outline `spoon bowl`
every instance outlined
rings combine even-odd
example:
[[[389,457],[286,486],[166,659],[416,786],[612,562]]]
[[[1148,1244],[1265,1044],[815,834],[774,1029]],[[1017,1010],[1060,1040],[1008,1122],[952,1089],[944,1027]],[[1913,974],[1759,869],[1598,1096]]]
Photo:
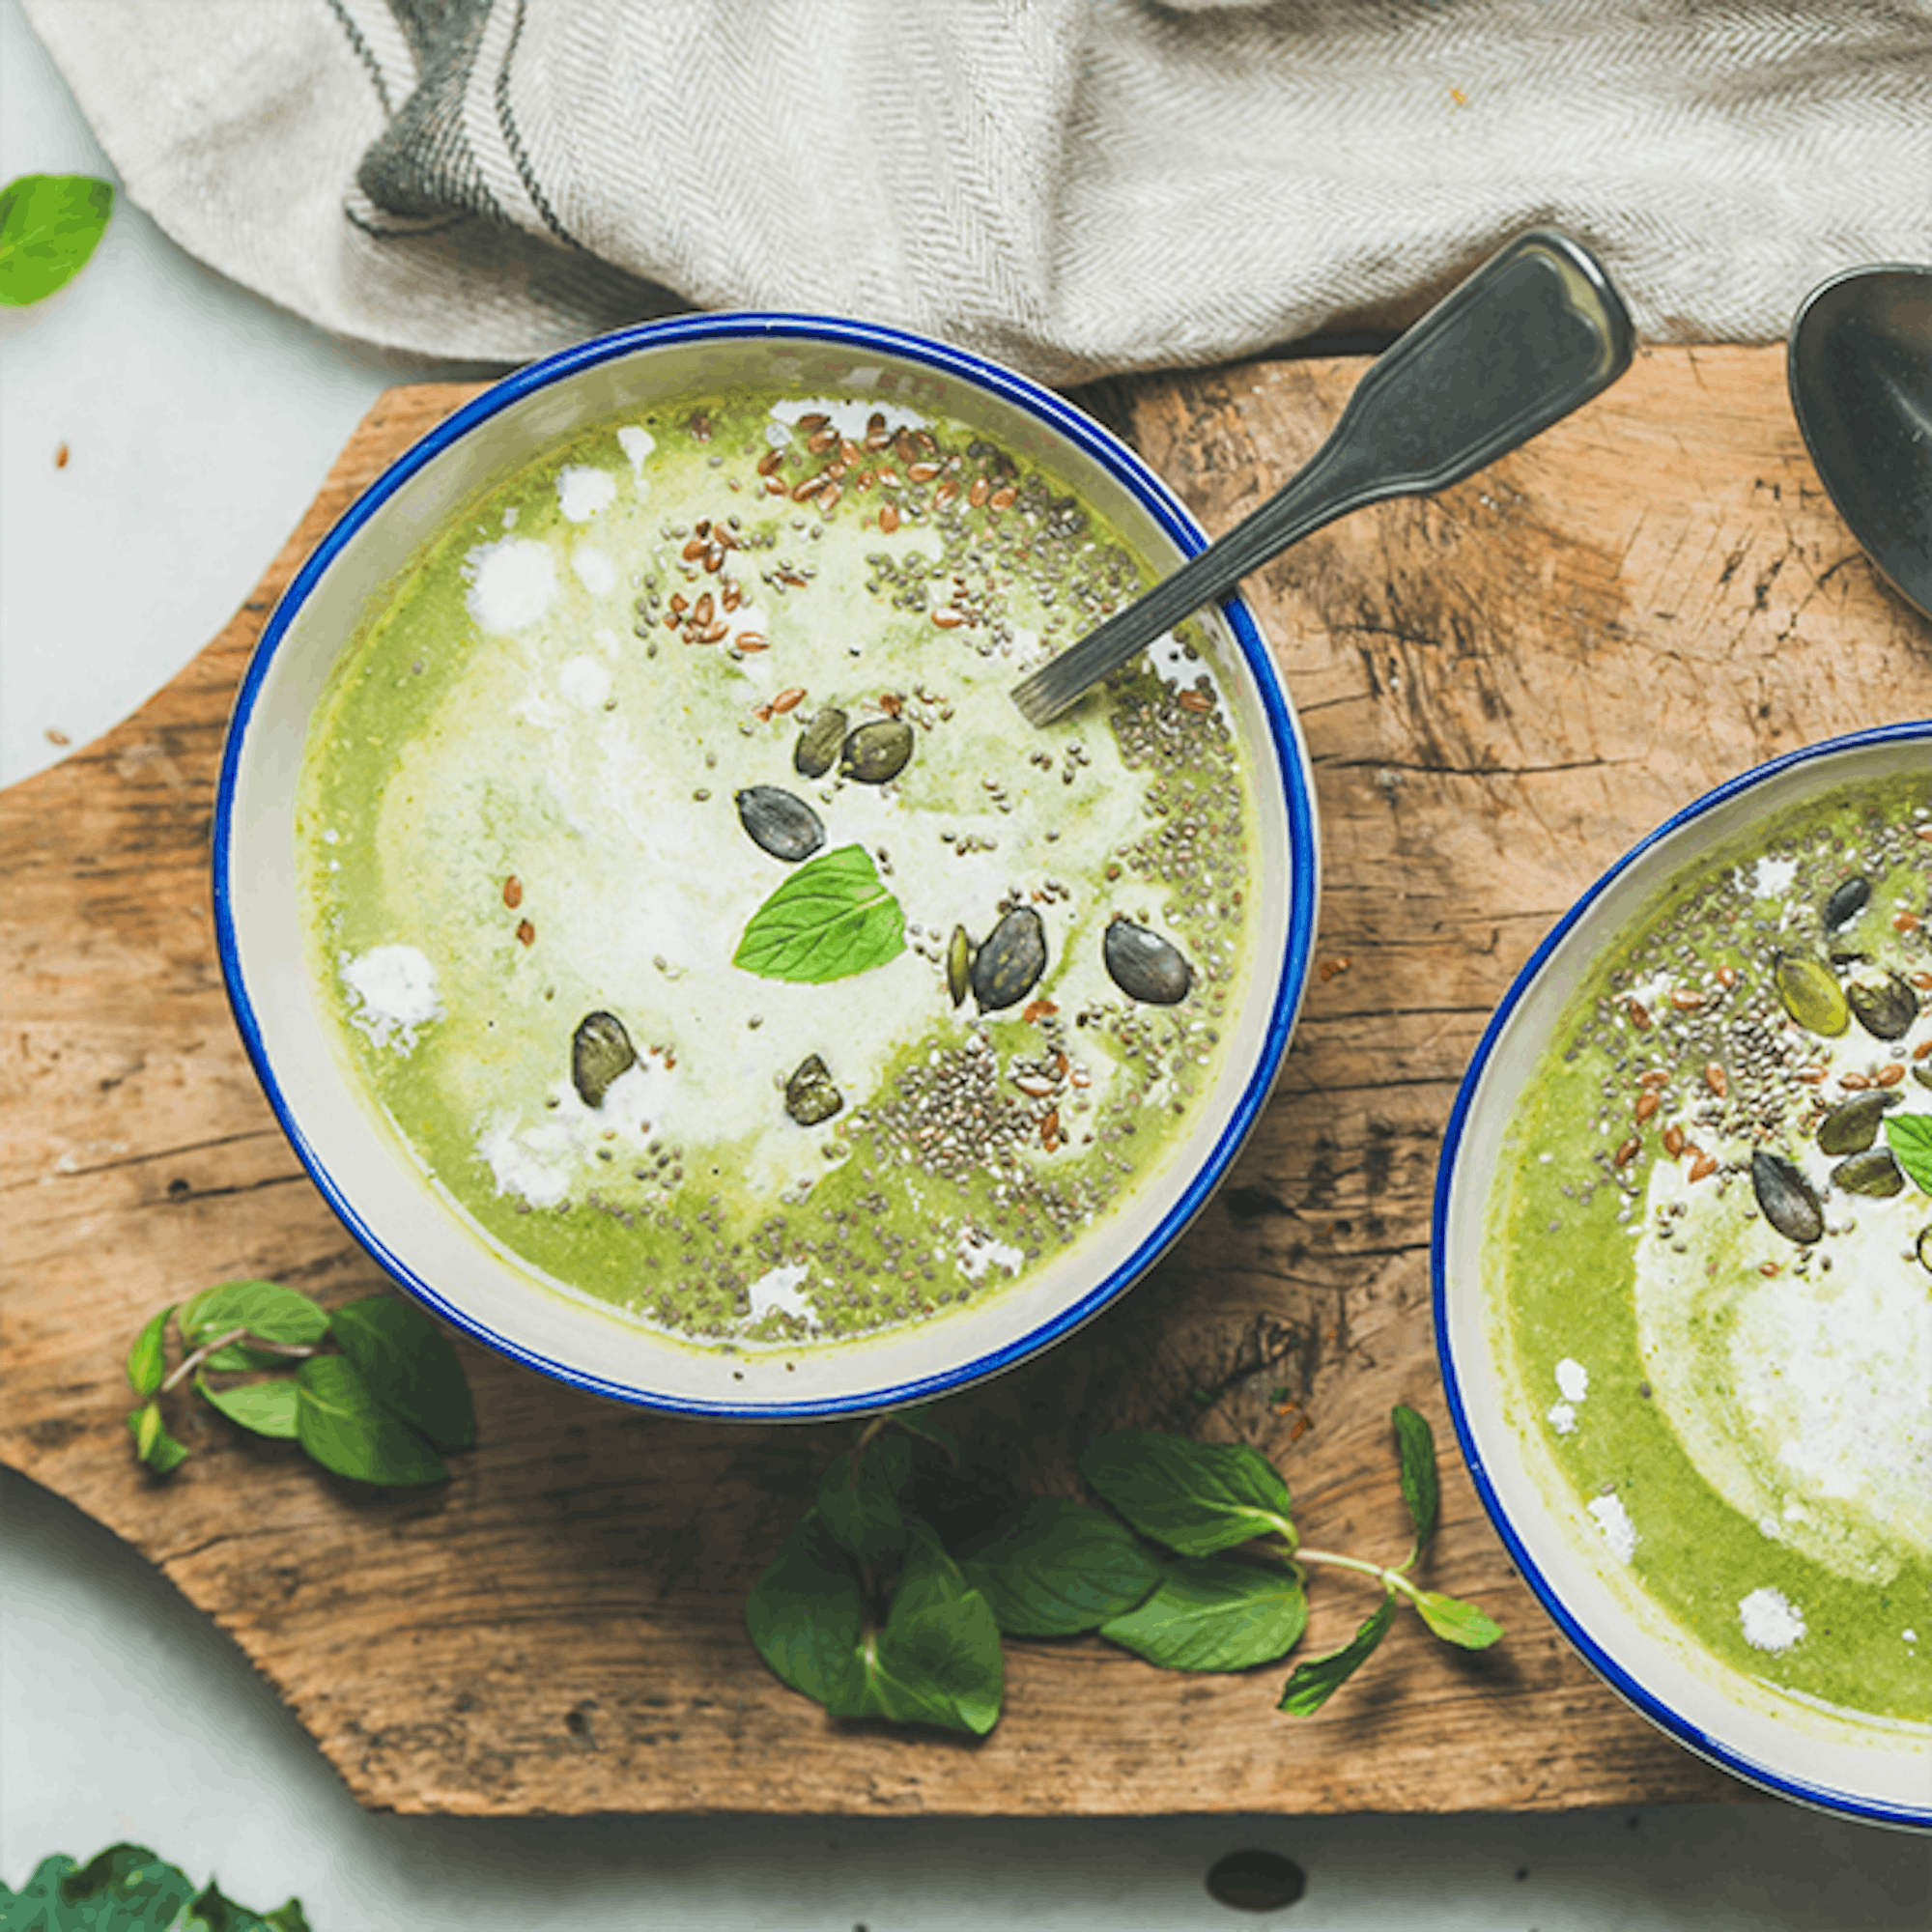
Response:
[[[1890,264],[1857,268],[1833,277],[1812,291],[1797,311],[1789,340],[1787,376],[1795,415],[1822,483],[1855,537],[1891,585],[1922,613],[1932,616],[1932,268]]]

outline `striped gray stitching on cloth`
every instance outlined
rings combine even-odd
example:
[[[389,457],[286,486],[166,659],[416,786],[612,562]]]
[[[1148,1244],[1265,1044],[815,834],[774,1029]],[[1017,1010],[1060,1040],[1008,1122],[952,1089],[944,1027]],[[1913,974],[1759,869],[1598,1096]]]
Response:
[[[395,111],[382,66],[355,20],[347,11],[343,0],[324,0],[342,29],[362,67],[370,76],[386,118],[393,120]]]
[[[443,33],[465,0],[385,0],[388,11],[398,23],[415,54],[419,69],[426,71]]]
[[[439,37],[424,62],[421,80],[387,130],[366,153],[357,170],[357,183],[372,204],[389,213],[420,219],[452,213],[484,214],[503,223],[508,221],[463,130],[464,103],[493,8],[493,0],[450,0]]]
[[[582,246],[562,225],[534,171],[514,117],[509,95],[511,70],[526,19],[526,0],[515,0],[516,9],[507,46],[495,82],[495,106],[503,140],[528,196],[554,236],[575,249]]]

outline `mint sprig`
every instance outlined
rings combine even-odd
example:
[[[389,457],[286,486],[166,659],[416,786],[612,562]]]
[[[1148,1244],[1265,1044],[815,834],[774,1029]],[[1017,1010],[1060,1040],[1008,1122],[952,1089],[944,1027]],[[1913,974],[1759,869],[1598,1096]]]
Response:
[[[731,963],[760,977],[804,983],[826,983],[884,965],[905,950],[903,910],[880,880],[870,855],[859,844],[850,844],[813,858],[796,867],[751,917]]]
[[[919,1456],[935,1446],[956,1463],[957,1444],[918,1410],[869,1423],[825,1474],[815,1504],[754,1588],[746,1613],[753,1643],[781,1679],[837,1715],[939,1724],[983,1734],[998,1718],[1002,1689],[999,1635],[1046,1639],[1093,1632],[1163,1668],[1237,1672],[1283,1658],[1301,1639],[1308,1618],[1306,1584],[1311,1566],[1332,1566],[1380,1582],[1382,1600],[1343,1648],[1296,1666],[1279,1707],[1295,1716],[1318,1711],[1378,1646],[1406,1600],[1437,1637],[1463,1648],[1487,1648],[1503,1632],[1479,1607],[1416,1585],[1409,1577],[1438,1520],[1439,1492],[1433,1434],[1422,1415],[1401,1405],[1393,1412],[1400,1479],[1414,1536],[1408,1555],[1394,1568],[1301,1545],[1282,1476],[1255,1450],[1155,1432],[1118,1432],[1092,1444],[1081,1467],[1110,1511],[1057,1497],[1007,1498],[990,1524],[958,1508],[957,1479]],[[956,1558],[923,1510],[965,1527]]]
[[[1932,1116],[1913,1114],[1887,1118],[1885,1129],[1892,1154],[1906,1174],[1921,1191],[1932,1195]]]
[[[114,206],[115,190],[110,183],[90,177],[31,174],[14,179],[0,190],[0,305],[25,306],[50,297],[84,267],[103,233]]]
[[[146,1401],[127,1417],[139,1459],[158,1474],[168,1474],[191,1453],[165,1430],[161,1399],[185,1381],[230,1421],[260,1435],[298,1441],[312,1458],[335,1473],[377,1485],[395,1486],[445,1480],[449,1472],[436,1450],[469,1446],[474,1439],[473,1412],[463,1370],[447,1340],[416,1304],[380,1295],[350,1303],[330,1315],[302,1293],[270,1281],[223,1283],[150,1319],[126,1360],[129,1383]],[[267,1369],[295,1370],[270,1380],[213,1383],[209,1376]],[[171,1373],[167,1369],[166,1331],[172,1315],[183,1357]]]
[[[213,1878],[198,1891],[182,1871],[144,1847],[126,1842],[110,1845],[82,1866],[62,1853],[43,1859],[17,1894],[0,1881],[0,1926],[33,1928],[35,1932],[147,1932],[147,1928],[167,1927],[173,1932],[310,1932],[299,1900],[293,1896],[273,1910],[263,1914],[226,1897]]]

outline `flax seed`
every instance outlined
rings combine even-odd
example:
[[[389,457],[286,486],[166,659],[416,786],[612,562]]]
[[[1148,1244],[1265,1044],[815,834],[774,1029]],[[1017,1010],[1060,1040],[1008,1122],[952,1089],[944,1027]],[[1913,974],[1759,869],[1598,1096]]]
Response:
[[[742,650],[762,651],[768,647],[768,641],[764,634],[748,630],[740,633],[736,640],[737,647]]]
[[[1681,1127],[1671,1124],[1664,1129],[1662,1135],[1662,1144],[1667,1154],[1673,1159],[1681,1155],[1687,1144],[1687,1139]]]
[[[987,502],[987,507],[991,512],[1000,513],[1010,507],[1017,499],[1017,490],[1010,486],[1007,486],[993,492]]]
[[[527,918],[520,922],[516,929],[516,937],[521,944],[527,948],[533,944],[536,934],[534,925]]]
[[[1621,1144],[1613,1157],[1614,1165],[1619,1168],[1627,1166],[1636,1155],[1640,1149],[1640,1142],[1634,1136]]]
[[[882,532],[890,534],[898,528],[900,521],[899,511],[894,504],[886,503],[878,513],[878,526]]]
[[[802,701],[806,695],[805,687],[790,687],[781,692],[771,701],[770,710],[773,715],[781,715],[790,712]]]
[[[1657,1093],[1652,1089],[1641,1094],[1637,1100],[1634,1112],[1635,1122],[1640,1125],[1648,1122],[1657,1112],[1661,1103]]]
[[[983,507],[991,491],[991,484],[985,476],[981,475],[976,477],[969,488],[967,500],[970,506],[975,508]]]
[[[1640,1031],[1648,1031],[1652,1023],[1651,1016],[1647,1009],[1639,1002],[1633,1000],[1628,1003],[1628,1014],[1633,1024]]]
[[[502,899],[506,908],[514,910],[521,905],[524,895],[524,890],[521,880],[514,874],[505,878],[502,888]]]
[[[1197,714],[1205,714],[1213,710],[1213,698],[1207,694],[1198,690],[1188,689],[1177,694],[1177,703],[1182,708]]]
[[[1700,1181],[1716,1172],[1719,1163],[1715,1156],[1707,1152],[1699,1152],[1688,1172],[1688,1179],[1692,1182]]]
[[[783,450],[775,446],[770,448],[759,459],[755,467],[756,471],[761,477],[770,478],[783,463]]]
[[[833,480],[817,498],[816,507],[821,515],[829,515],[842,495],[842,485]]]
[[[1703,1074],[1705,1085],[1715,1096],[1721,1099],[1727,1095],[1727,1077],[1724,1067],[1719,1063],[1713,1062],[1706,1065]]]
[[[937,627],[943,629],[957,628],[966,621],[963,613],[950,606],[943,606],[931,611],[931,622]]]
[[[807,500],[825,487],[828,478],[821,472],[800,482],[791,492],[793,500],[802,502]]]
[[[932,463],[921,461],[907,464],[907,473],[909,480],[917,484],[924,484],[935,480],[940,474],[939,467]]]
[[[1872,1084],[1879,1089],[1888,1088],[1901,1084],[1905,1071],[1903,1065],[1896,1063],[1889,1063],[1873,1073]]]

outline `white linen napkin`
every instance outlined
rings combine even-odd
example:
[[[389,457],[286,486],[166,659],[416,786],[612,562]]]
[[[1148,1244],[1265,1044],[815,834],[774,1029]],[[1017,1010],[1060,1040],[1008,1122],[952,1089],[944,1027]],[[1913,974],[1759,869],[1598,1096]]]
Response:
[[[684,306],[826,310],[914,327],[1064,384],[1121,369],[1222,361],[1325,329],[1401,327],[1516,231],[1561,224],[1602,255],[1650,339],[1775,340],[1810,286],[1856,262],[1932,259],[1932,0],[1293,0],[1228,6],[1109,0],[26,0],[27,12],[134,197],[185,248],[329,330],[450,357],[520,360],[629,320]]]

